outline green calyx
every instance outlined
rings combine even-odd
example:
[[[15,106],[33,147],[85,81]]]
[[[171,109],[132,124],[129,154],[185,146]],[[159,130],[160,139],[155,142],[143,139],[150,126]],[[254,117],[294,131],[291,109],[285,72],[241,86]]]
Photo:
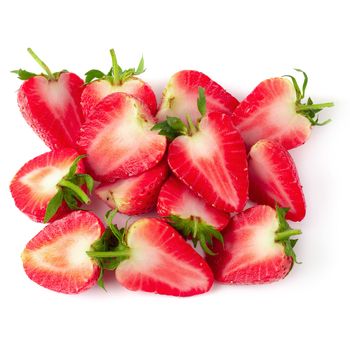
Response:
[[[305,93],[308,82],[308,78],[307,74],[303,71],[299,69],[294,69],[298,72],[301,72],[304,77],[303,85],[301,90],[294,76],[288,75],[284,75],[291,79],[296,92],[296,98],[297,96],[296,105],[296,112],[302,115],[308,119],[313,126],[322,126],[330,122],[332,119],[328,119],[320,123],[318,118],[317,114],[325,108],[329,108],[334,106],[334,103],[330,102],[323,103],[319,104],[314,104],[311,98],[309,96],[306,103],[301,101],[305,98]]]
[[[94,181],[92,177],[88,174],[84,174],[76,173],[79,161],[87,156],[85,155],[79,155],[73,162],[68,172],[57,184],[57,192],[53,198],[50,201],[47,206],[44,218],[44,223],[50,222],[49,221],[56,213],[61,206],[64,200],[70,209],[74,210],[79,209],[79,202],[86,204],[90,204],[90,199],[88,195],[82,190],[81,186],[86,185],[89,194],[91,194],[94,186]]]
[[[21,69],[11,71],[11,73],[13,73],[17,74],[19,79],[22,80],[27,80],[33,77],[38,76],[43,76],[47,79],[51,81],[58,80],[59,77],[61,73],[66,72],[68,71],[64,70],[57,72],[52,73],[52,72],[49,68],[37,55],[31,48],[26,49],[29,53],[39,65],[42,68],[45,73],[38,74]]]
[[[94,260],[101,269],[97,284],[105,290],[104,282],[103,279],[105,270],[115,270],[122,261],[130,257],[130,249],[127,245],[125,240],[126,228],[118,229],[118,227],[112,223],[117,211],[117,209],[107,211],[105,216],[105,220],[107,224],[107,228],[101,237],[92,244],[89,251],[85,253]]]
[[[201,218],[192,216],[192,217],[185,219],[175,215],[171,215],[166,218],[169,224],[182,234],[186,239],[191,239],[195,247],[199,241],[204,252],[209,255],[215,255],[215,252],[212,251],[213,241],[213,237],[219,241],[223,244],[224,243],[222,234],[212,226],[203,221]],[[209,249],[208,245],[211,247]]]
[[[110,53],[112,61],[112,67],[107,74],[104,73],[99,70],[95,69],[90,70],[85,73],[85,85],[93,81],[103,80],[107,80],[113,85],[122,85],[126,81],[132,77],[142,74],[145,70],[144,65],[144,60],[143,55],[140,60],[137,68],[131,68],[123,70],[118,63],[114,49],[110,49]]]
[[[276,205],[276,214],[278,219],[279,225],[278,229],[275,234],[275,242],[283,244],[284,248],[285,254],[293,259],[293,263],[297,263],[296,255],[293,249],[296,243],[297,243],[297,239],[292,239],[291,237],[296,235],[300,235],[302,233],[300,230],[291,228],[285,218],[286,214],[289,209],[287,208],[282,208]]]
[[[198,128],[200,120],[206,115],[206,104],[205,89],[201,87],[198,88],[197,108],[201,115],[201,117],[194,123],[189,115],[185,116],[186,120],[185,124],[180,117],[167,117],[165,121],[155,124],[151,130],[158,131],[159,134],[166,136],[168,140],[172,141],[177,137],[182,135],[186,135],[191,136],[198,132]]]

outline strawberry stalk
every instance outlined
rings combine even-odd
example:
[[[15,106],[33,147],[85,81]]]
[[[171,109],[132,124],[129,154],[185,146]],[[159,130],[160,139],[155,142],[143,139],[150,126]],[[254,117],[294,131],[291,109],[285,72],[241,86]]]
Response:
[[[113,85],[120,85],[121,81],[120,80],[120,66],[118,65],[116,55],[114,49],[110,49],[110,53],[112,60],[112,72],[113,76],[112,77],[112,81]]]
[[[58,184],[58,186],[63,187],[69,188],[83,203],[88,204],[90,203],[90,199],[88,196],[80,187],[69,181],[64,179],[62,179]]]
[[[87,251],[86,254],[91,257],[96,258],[107,258],[124,257],[128,257],[130,256],[130,252],[129,249],[126,249],[122,251],[99,251],[101,252],[93,251]]]
[[[31,48],[28,48],[27,50],[29,53],[39,65],[46,73],[47,76],[49,80],[55,80],[55,76],[54,75],[49,68],[35,53]]]
[[[275,240],[276,242],[285,240],[292,236],[297,235],[298,235],[302,234],[301,230],[298,230],[290,229],[285,231],[277,233],[275,237]]]

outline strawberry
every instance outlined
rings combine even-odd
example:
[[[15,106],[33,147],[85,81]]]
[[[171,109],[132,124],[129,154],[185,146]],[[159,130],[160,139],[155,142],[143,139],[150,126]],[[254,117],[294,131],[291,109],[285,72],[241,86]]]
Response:
[[[227,225],[230,218],[228,214],[213,207],[207,204],[185,185],[175,177],[171,176],[163,185],[159,194],[157,206],[157,213],[161,216],[165,217],[170,224],[187,238],[191,238],[195,246],[199,240],[204,251],[208,254],[213,254],[212,250],[207,246],[212,244],[212,237],[216,238],[222,241],[222,237],[220,231]]]
[[[94,69],[87,72],[85,82],[87,84],[81,96],[81,104],[84,115],[88,116],[99,101],[108,95],[114,92],[124,92],[138,98],[148,106],[153,116],[156,113],[157,105],[156,97],[151,87],[142,80],[136,77],[144,72],[144,59],[142,57],[136,70],[132,68],[123,71],[121,67],[118,65],[115,53],[112,48],[110,52],[112,59],[112,69],[106,74],[98,70]]]
[[[190,70],[184,70],[178,72],[171,77],[163,93],[162,100],[158,112],[156,116],[159,121],[164,121],[168,116],[173,117],[179,117],[185,122],[186,115],[190,115],[195,123],[201,116],[197,109],[196,101],[199,86],[203,87],[206,91],[207,103],[207,109],[208,113],[215,112],[219,112],[231,115],[233,111],[239,102],[222,87],[207,76],[201,72]]]
[[[279,280],[283,278],[288,274],[296,260],[295,254],[293,248],[297,240],[289,238],[292,236],[301,234],[301,230],[295,230],[291,229],[285,219],[286,209],[277,207],[275,210],[268,206],[262,205],[258,205],[242,212],[233,217],[228,225],[223,232],[225,242],[224,246],[216,241],[213,243],[218,255],[212,256],[208,256],[207,260],[214,273],[215,279],[221,282],[233,284],[260,284],[267,283]]]
[[[305,201],[302,189],[294,162],[292,158],[284,147],[276,142],[268,140],[260,140],[250,149],[248,166],[249,172],[249,198],[254,201],[260,204],[266,204],[274,207],[276,203],[280,206],[289,208],[285,218],[295,221],[301,221],[305,215]]]
[[[81,292],[90,288],[97,282],[100,274],[100,268],[86,253],[94,242],[100,238],[104,230],[104,226],[96,216],[92,213],[84,211],[75,211],[61,219],[49,224],[32,239],[27,244],[22,254],[22,258],[24,269],[29,278],[39,285],[54,291],[69,294],[73,294]]]
[[[148,107],[144,105],[141,101],[125,93],[114,93],[109,95],[99,102],[95,107],[94,112],[90,114],[82,128],[80,138],[78,142],[81,148],[87,155],[87,162],[95,179],[104,182],[113,182],[119,178],[124,178],[138,175],[155,166],[161,159],[166,149],[166,138],[150,130],[154,124],[154,118],[149,111]]]
[[[127,178],[128,179],[120,179],[111,184],[102,184],[97,187],[95,191],[96,195],[108,205],[112,208],[117,208],[120,213],[128,215],[137,215],[151,211],[156,205],[158,196],[160,189],[168,174],[168,167],[166,161],[162,161],[153,168],[139,175]]]
[[[83,121],[83,117],[80,105],[80,100],[83,89],[83,80],[79,78],[76,74],[64,71],[52,73],[46,64],[40,60],[36,54],[29,47],[28,51],[44,70],[47,74],[36,74],[20,69],[12,72],[18,74],[19,79],[26,80],[19,89],[18,94],[18,103],[23,116],[27,122],[48,147],[53,150],[63,148],[75,148],[79,131]]]
[[[319,122],[317,115],[323,108],[332,107],[333,103],[314,104],[310,97],[306,103],[302,102],[305,96],[305,92],[308,81],[306,73],[296,68],[297,72],[302,72],[304,76],[304,80],[302,90],[300,89],[296,80],[293,76],[267,79],[259,84],[239,105],[233,112],[234,122],[241,134],[248,148],[261,139],[268,139],[276,141],[280,143],[287,149],[291,149],[301,145],[306,142],[310,135],[312,126],[317,125],[324,125],[330,121]]]
[[[175,296],[189,296],[206,292],[210,289],[213,283],[213,275],[205,260],[192,248],[188,245],[178,232],[162,220],[151,218],[142,218],[133,223],[129,228],[119,230],[112,222],[116,210],[109,212],[106,217],[109,228],[105,232],[107,239],[103,236],[100,241],[96,241],[87,253],[91,257],[95,259],[102,268],[115,269],[116,280],[128,289],[135,291],[139,290]],[[108,237],[117,238],[118,244],[111,244]],[[103,274],[101,274],[99,283],[103,288]]]
[[[210,205],[227,212],[240,211],[244,208],[247,200],[248,186],[248,177],[246,153],[244,143],[233,123],[232,117],[222,113],[214,112],[207,114],[206,109],[206,99],[204,93],[204,89],[200,87],[197,103],[201,116],[198,122],[194,124],[189,116],[187,116],[187,126],[181,119],[174,117],[169,117],[163,122],[157,124],[153,129],[165,135],[170,139],[174,139],[169,146],[168,159],[168,164],[175,175]]]
[[[82,190],[81,186],[86,185],[91,194],[93,186],[93,179],[88,175],[84,173],[84,166],[81,160],[84,156],[80,155],[73,149],[68,148],[45,153],[27,162],[17,173],[14,177],[10,186],[10,190],[16,205],[19,209],[33,220],[39,222],[45,222],[52,221],[62,216],[71,210],[78,208],[80,202],[87,204],[91,201],[86,193]]]

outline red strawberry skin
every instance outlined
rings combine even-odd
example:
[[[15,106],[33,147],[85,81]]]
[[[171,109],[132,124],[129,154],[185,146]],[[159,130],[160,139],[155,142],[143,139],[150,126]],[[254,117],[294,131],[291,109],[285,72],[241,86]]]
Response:
[[[219,242],[214,241],[214,248],[218,255],[212,256],[208,256],[207,260],[214,274],[216,280],[220,282],[232,284],[261,284],[268,283],[282,279],[287,275],[292,266],[292,258],[285,255],[284,249],[283,245],[274,241],[275,237],[275,233],[278,228],[278,222],[275,210],[268,206],[259,205],[246,210],[233,217],[228,225],[222,233],[224,238],[225,244],[223,245]]]
[[[220,231],[228,224],[229,218],[228,214],[213,207],[207,204],[184,184],[174,176],[171,176],[163,185],[159,194],[157,205],[157,212],[160,216],[167,217],[165,216],[175,215],[185,219],[193,217],[199,217],[208,224]]]
[[[97,187],[95,191],[96,195],[108,205],[112,208],[118,208],[118,212],[128,215],[137,215],[149,212],[156,206],[158,194],[164,181],[166,180],[168,173],[168,167],[167,163],[164,159],[153,168],[139,175],[125,179],[121,179],[112,184],[102,184]]]
[[[153,126],[155,121],[154,117],[150,113],[148,107],[141,102],[130,95],[123,93],[113,93],[104,98],[101,102],[97,104],[94,110],[87,119],[81,130],[80,138],[78,143],[84,153],[88,154],[87,163],[94,178],[99,181],[104,182],[113,182],[117,179],[138,175],[155,166],[162,158],[166,149],[166,138],[150,130]]]
[[[117,92],[123,92],[131,95],[139,99],[146,105],[147,105],[152,115],[155,115],[157,108],[157,104],[156,97],[151,87],[146,83],[142,80],[136,77],[132,77],[127,80],[120,85],[112,85],[109,81],[105,80],[100,80],[94,81],[86,85],[82,94],[81,99],[81,104],[84,115],[88,116],[96,105],[105,97],[112,93]]]
[[[24,164],[14,177],[10,185],[10,191],[17,207],[21,211],[33,220],[37,222],[43,222],[48,203],[57,192],[56,184],[68,173],[69,169],[73,162],[79,155],[74,149],[67,148],[65,149],[51,151],[38,156]],[[51,222],[61,217],[71,210],[64,203],[51,220]],[[77,173],[85,173],[84,163],[80,161],[77,166]]]
[[[116,270],[116,277],[119,283],[131,290],[135,291],[139,290],[161,294],[185,297],[207,292],[211,287],[213,283],[213,276],[209,267],[203,258],[189,245],[184,240],[177,231],[163,221],[158,219],[148,218],[143,218],[131,225],[127,234],[127,243],[131,250],[131,255],[129,259],[122,261]]]
[[[248,167],[250,184],[249,191],[249,196],[252,201],[261,204],[266,204],[274,207],[277,203],[280,207],[289,208],[285,218],[294,221],[301,221],[305,216],[306,208],[304,196],[295,164],[292,158],[288,152],[283,146],[276,142],[268,140],[261,140],[254,145],[250,150]]]
[[[243,140],[233,124],[231,116],[219,113],[210,113],[199,122],[199,131],[192,136],[181,136],[176,138],[169,146],[168,161],[170,167],[174,174],[192,190],[206,201],[208,204],[226,212],[241,211],[244,207],[247,201],[248,195],[248,177],[246,152]]]
[[[309,120],[296,112],[296,93],[293,84],[286,78],[271,78],[262,82],[238,105],[233,114],[234,122],[241,134],[246,144],[249,148],[258,141],[262,139],[268,139],[276,141],[280,143],[287,149],[291,149],[301,145],[306,142],[311,132],[311,124]]]
[[[198,87],[203,87],[205,90],[207,113],[218,112],[229,114],[231,114],[238,104],[238,101],[222,87],[207,76],[201,72],[190,70],[184,70],[178,72],[172,76],[163,92],[162,100],[157,115],[157,119],[160,121],[164,121],[168,115],[169,116],[178,117],[185,121],[185,116],[187,115],[191,116],[194,121],[201,117],[197,107]]]
[[[80,100],[83,89],[83,80],[73,73],[61,73],[57,81],[53,80],[51,81],[42,76],[33,77],[24,82],[18,92],[18,103],[23,116],[27,122],[35,132],[45,143],[52,150],[63,148],[76,148],[76,143],[83,120],[83,116],[80,105]]]
[[[88,289],[95,285],[100,273],[100,268],[88,257],[86,253],[90,248],[91,244],[101,236],[104,230],[104,226],[98,218],[93,213],[84,211],[74,211],[63,218],[48,225],[29,241],[22,254],[22,258],[24,269],[29,278],[39,285],[54,291],[69,294],[74,294],[79,293]]]

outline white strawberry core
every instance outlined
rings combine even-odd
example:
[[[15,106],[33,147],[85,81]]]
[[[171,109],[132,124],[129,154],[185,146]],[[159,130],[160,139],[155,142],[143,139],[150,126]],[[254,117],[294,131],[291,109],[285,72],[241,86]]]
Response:
[[[143,87],[144,83],[140,81],[141,80],[135,78],[131,78],[123,83],[122,85],[114,85],[108,82],[103,80],[94,82],[95,87],[97,92],[101,99],[106,96],[112,93],[117,92],[123,92],[132,95],[136,93],[139,89]]]

